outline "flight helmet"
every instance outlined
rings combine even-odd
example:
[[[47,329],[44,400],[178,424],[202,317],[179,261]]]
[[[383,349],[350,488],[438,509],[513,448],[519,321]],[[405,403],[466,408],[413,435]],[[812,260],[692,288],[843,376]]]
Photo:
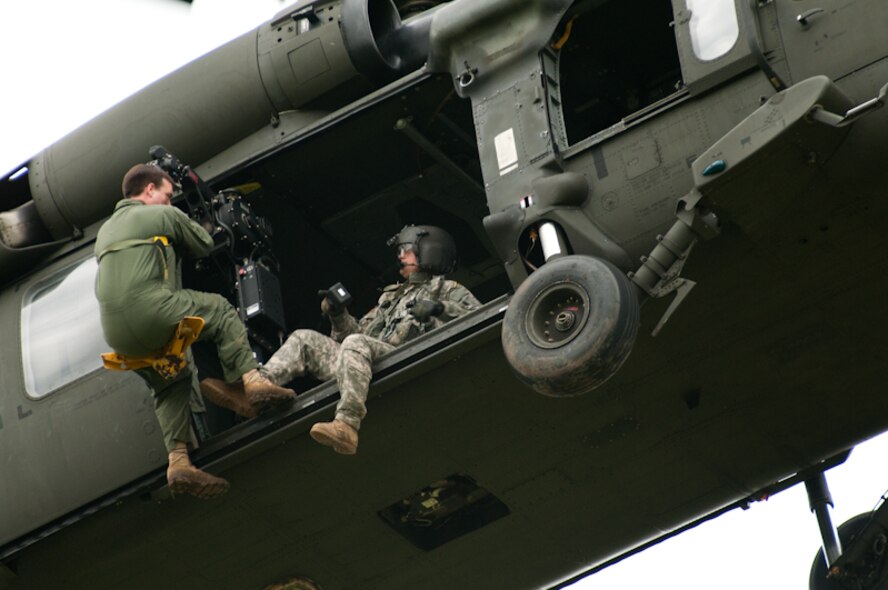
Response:
[[[439,275],[449,273],[455,268],[457,260],[457,253],[454,239],[444,230],[435,226],[423,225],[407,225],[397,234],[388,240],[387,244],[391,246],[412,248],[416,255],[419,268],[432,274]]]

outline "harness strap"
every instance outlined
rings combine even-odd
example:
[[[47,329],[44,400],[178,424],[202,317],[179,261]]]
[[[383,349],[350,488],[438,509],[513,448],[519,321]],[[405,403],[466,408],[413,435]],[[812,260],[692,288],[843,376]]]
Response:
[[[163,349],[145,357],[132,357],[119,354],[115,352],[102,353],[103,364],[106,369],[120,371],[133,370],[150,367],[167,380],[175,378],[185,367],[187,363],[185,356],[187,349],[199,336],[205,323],[201,317],[195,316],[187,316],[180,321],[172,338]]]
[[[170,246],[170,241],[167,236],[157,235],[149,238],[141,239],[128,239],[113,243],[96,255],[99,262],[107,254],[120,251],[134,247],[144,245],[155,245],[159,248],[158,252],[160,253],[164,272],[164,279],[168,279],[168,271],[166,257],[163,248]]]

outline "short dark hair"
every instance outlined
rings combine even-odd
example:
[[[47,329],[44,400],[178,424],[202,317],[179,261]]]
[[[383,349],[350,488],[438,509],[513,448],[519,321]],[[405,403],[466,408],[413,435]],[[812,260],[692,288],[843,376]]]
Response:
[[[123,179],[122,186],[123,195],[127,198],[136,196],[142,193],[149,184],[155,184],[158,188],[163,184],[163,180],[167,180],[171,185],[175,186],[173,179],[164,171],[160,168],[156,166],[148,164],[137,164],[130,169],[125,175]]]

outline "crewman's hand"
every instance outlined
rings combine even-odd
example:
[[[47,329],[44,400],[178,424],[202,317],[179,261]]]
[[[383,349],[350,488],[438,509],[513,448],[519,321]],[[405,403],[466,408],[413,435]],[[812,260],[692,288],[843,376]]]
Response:
[[[318,295],[322,297],[320,307],[323,314],[333,317],[341,315],[345,310],[347,308],[338,306],[332,303],[329,297],[329,290],[319,290]]]
[[[427,323],[431,317],[436,317],[442,314],[444,310],[443,304],[437,301],[423,299],[420,299],[408,302],[406,306],[410,314],[417,318],[421,323]]]

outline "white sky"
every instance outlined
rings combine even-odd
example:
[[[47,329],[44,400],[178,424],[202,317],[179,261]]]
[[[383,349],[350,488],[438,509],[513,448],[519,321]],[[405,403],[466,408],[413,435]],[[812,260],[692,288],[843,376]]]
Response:
[[[3,73],[0,106],[0,174],[10,171],[77,127],[156,79],[269,19],[285,5],[278,0],[195,0],[192,5],[176,0],[28,0],[0,3],[0,22],[4,24],[0,42],[0,69]]]
[[[282,7],[280,0],[195,0],[192,6],[173,0],[30,0],[0,4],[0,21],[5,25],[0,40],[0,71],[4,72],[0,105],[0,173],[13,170],[48,145],[153,80],[268,19]],[[819,534],[803,488],[798,486],[748,510],[732,512],[571,586],[572,590],[633,590],[664,587],[691,590],[806,589],[810,563],[819,546]],[[836,505],[834,516],[837,524],[874,506],[888,484],[883,464],[888,453],[888,437],[883,436],[856,449],[848,462],[827,474]]]

